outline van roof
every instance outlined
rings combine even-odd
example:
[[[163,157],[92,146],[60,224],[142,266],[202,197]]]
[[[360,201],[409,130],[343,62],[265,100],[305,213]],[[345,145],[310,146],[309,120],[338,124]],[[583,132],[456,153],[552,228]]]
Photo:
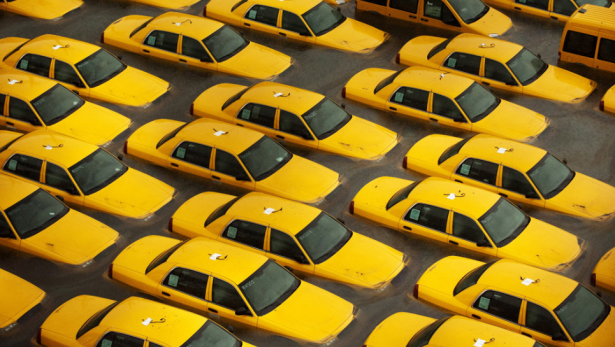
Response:
[[[566,26],[567,29],[574,25],[591,28],[602,31],[612,31],[615,35],[615,7],[607,8],[590,4],[586,4],[578,9],[575,13],[572,14]]]

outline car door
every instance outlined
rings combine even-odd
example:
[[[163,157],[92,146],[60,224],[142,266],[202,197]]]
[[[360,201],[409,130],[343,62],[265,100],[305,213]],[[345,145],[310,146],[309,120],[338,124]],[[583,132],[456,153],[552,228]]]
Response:
[[[596,68],[613,72],[615,72],[615,35],[610,35],[610,39],[603,36],[600,38],[598,51],[595,66]],[[605,32],[601,35],[607,35]]]
[[[60,60],[54,59],[53,66],[53,73],[51,77],[59,82],[70,90],[77,94],[81,96],[89,96],[89,91],[81,77],[76,71],[73,66]]]
[[[255,183],[247,172],[239,159],[228,151],[216,147],[215,153],[214,164],[211,178],[218,181],[251,190],[255,190]]]
[[[549,17],[549,4],[550,0],[513,0],[513,9],[517,11],[527,13],[538,16],[543,17]]]
[[[521,327],[521,334],[525,335],[539,341],[541,341],[554,346],[569,346],[571,345],[569,336],[565,332],[557,318],[552,313],[552,312],[540,304],[528,301],[525,301],[525,308],[524,323]]]
[[[29,103],[19,98],[12,96],[8,97],[8,113],[6,119],[6,125],[14,128],[20,131],[29,132],[43,128],[43,125]]]
[[[136,337],[132,332],[129,334],[110,330],[103,335],[96,345],[96,347],[143,347],[145,342],[145,337]]]
[[[460,32],[461,30],[461,25],[451,10],[446,3],[440,0],[424,0],[422,10],[419,15],[420,21],[419,23],[426,24],[432,26]]]
[[[298,244],[295,238],[288,233],[274,228],[270,228],[267,249],[266,247],[268,257],[273,259],[280,265],[302,272],[313,274],[315,273],[314,265],[310,261],[305,253]]]
[[[476,220],[458,212],[453,211],[452,225],[448,242],[454,245],[467,249],[495,256],[497,255],[497,250],[485,232],[479,225]]]
[[[454,52],[447,57],[444,61],[442,65],[443,69],[454,73],[458,75],[461,75],[474,80],[480,81],[480,74],[482,61],[482,57],[477,55],[470,54],[462,52]]]
[[[572,13],[576,11],[577,9],[576,5],[574,4],[572,0],[552,0],[551,4],[551,8],[550,17],[562,21],[567,21],[572,14]]]
[[[18,250],[20,249],[21,240],[15,234],[8,222],[7,218],[1,210],[0,212],[0,245],[2,245]]]
[[[390,110],[406,116],[408,116],[426,120],[430,119],[431,114],[428,110],[428,107],[430,99],[430,92],[422,89],[402,86],[393,92],[386,103],[386,107]]]
[[[267,226],[250,220],[246,220],[246,217],[241,219],[235,219],[229,223],[221,234],[218,239],[226,243],[230,243],[234,246],[250,251],[263,255],[266,255],[264,250],[267,231]]]
[[[240,109],[237,115],[238,123],[243,126],[263,133],[271,137],[275,137],[276,133],[275,128],[275,122],[278,109],[274,107],[252,102],[249,102]]]
[[[524,174],[516,170],[502,165],[502,175],[498,190],[499,195],[513,200],[541,207],[545,207],[545,200],[540,195],[537,190]]]
[[[499,168],[499,164],[475,158],[466,158],[457,168],[455,172],[451,175],[451,179],[461,183],[465,183],[474,186],[493,192],[497,192],[498,188],[496,186]]]
[[[295,14],[291,12],[282,10],[281,24],[278,32],[280,36],[302,41],[313,43],[315,42],[315,38],[312,32],[308,28],[302,18]]]
[[[77,186],[66,170],[60,166],[45,160],[42,187],[53,195],[68,203],[80,205],[84,205],[84,197],[79,190]]]
[[[244,16],[243,21],[243,25],[257,30],[277,35],[279,35],[278,23],[278,19],[280,10],[277,8],[261,5],[255,5],[248,9]]]
[[[448,238],[447,230],[449,214],[449,210],[426,203],[415,203],[400,220],[398,228],[402,231],[409,232],[433,239],[442,242],[447,242]]]
[[[181,40],[181,50],[178,58],[180,63],[185,63],[192,66],[196,66],[216,71],[218,69],[217,64],[213,59],[210,54],[204,46],[202,42],[186,35],[182,35]]]
[[[212,147],[205,145],[187,141],[184,141],[179,144],[168,158],[167,161],[167,165],[173,168],[192,174],[207,178],[211,178],[212,175],[210,167],[210,163],[212,155]]]
[[[152,56],[176,62],[179,61],[178,48],[179,38],[179,34],[169,32],[160,30],[154,30],[148,34],[141,45],[141,49],[143,54]]]
[[[430,119],[444,125],[452,127],[459,128],[470,131],[472,126],[468,121],[466,117],[455,101],[443,95],[437,93],[433,93],[431,108]]]
[[[41,188],[40,182],[43,160],[26,155],[20,154],[14,154],[6,161],[3,167],[3,172],[9,175],[26,180]]]
[[[413,22],[418,22],[419,18],[418,13],[420,0],[389,0],[388,15],[391,17]]]
[[[158,286],[157,293],[158,297],[166,300],[170,300],[176,303],[203,311],[207,311],[208,303],[205,299],[210,274],[196,271],[181,267],[175,267],[164,277],[162,282]]]
[[[474,302],[468,309],[466,315],[478,319],[482,322],[494,325],[519,333],[521,329],[519,324],[522,299],[518,297],[495,290],[486,290],[479,295]]]
[[[298,144],[312,148],[318,148],[318,141],[308,128],[303,119],[290,112],[279,109],[279,117],[276,131],[275,132],[275,137],[280,140]]]
[[[208,299],[210,301],[208,311],[221,317],[233,321],[237,321],[253,327],[257,326],[257,317],[238,290],[236,286],[222,276],[214,275]],[[239,309],[244,309],[248,311],[244,314],[238,315],[235,312]]]
[[[485,57],[484,62],[484,69],[480,81],[483,85],[500,90],[504,90],[522,93],[522,88],[516,78],[512,74],[506,65],[494,60]]]
[[[50,71],[52,60],[52,58],[39,55],[35,54],[28,53],[23,56],[16,64],[16,69],[18,69],[32,73],[41,76],[45,77],[50,78]]]

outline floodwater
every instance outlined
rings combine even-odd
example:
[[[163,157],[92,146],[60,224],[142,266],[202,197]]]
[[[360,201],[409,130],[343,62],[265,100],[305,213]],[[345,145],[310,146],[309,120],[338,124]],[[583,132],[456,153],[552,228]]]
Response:
[[[339,6],[344,14],[391,33],[391,39],[374,52],[366,55],[354,54],[302,44],[279,37],[238,28],[248,39],[286,53],[296,59],[293,69],[275,81],[322,93],[339,103],[345,103],[348,111],[400,133],[403,137],[402,142],[379,162],[358,161],[292,146],[291,151],[335,170],[343,175],[343,186],[317,206],[344,220],[351,229],[402,251],[410,256],[410,265],[393,284],[381,291],[360,290],[314,277],[301,277],[350,301],[360,308],[358,319],[344,336],[330,345],[336,347],[361,346],[374,327],[393,313],[404,311],[439,318],[450,314],[411,297],[413,284],[431,264],[447,255],[460,255],[484,261],[493,260],[486,256],[460,250],[449,244],[442,244],[382,227],[348,213],[348,204],[361,187],[377,177],[390,176],[414,180],[424,178],[420,174],[403,170],[401,164],[404,154],[418,139],[434,133],[465,137],[471,134],[427,122],[407,119],[382,111],[373,110],[351,101],[343,100],[340,93],[343,86],[355,73],[370,67],[401,69],[394,61],[395,55],[407,41],[419,35],[454,36],[453,32],[425,27],[364,12],[355,13],[353,2]],[[179,193],[176,198],[147,221],[126,220],[94,211],[78,209],[114,228],[122,235],[118,246],[106,259],[82,269],[60,266],[4,248],[0,249],[0,267],[29,281],[46,291],[48,296],[40,310],[21,325],[0,336],[1,347],[35,345],[36,330],[56,307],[75,296],[86,294],[120,300],[138,293],[107,278],[105,272],[112,259],[127,245],[147,235],[175,237],[166,230],[168,220],[176,209],[189,198],[204,191],[214,191],[237,195],[245,191],[152,165],[128,155],[124,161],[132,167],[145,172],[175,187]],[[598,103],[608,88],[615,84],[615,74],[595,71],[578,65],[568,64],[561,66],[597,81],[599,86],[586,101],[577,105],[562,104],[518,95],[500,95],[506,99],[544,114],[552,120],[551,125],[533,144],[567,160],[571,168],[615,186],[615,117],[598,111]],[[103,105],[132,119],[131,129],[121,135],[106,148],[117,155],[130,133],[151,120],[165,118],[188,122],[194,119],[189,114],[190,103],[204,90],[219,83],[252,84],[256,81],[203,71],[125,52],[104,44],[105,49],[122,57],[124,62],[169,81],[173,87],[170,93],[146,109],[124,107],[108,104]],[[100,45],[100,35],[109,24],[123,16],[133,14],[155,16],[164,13],[162,9],[112,0],[102,1],[86,0],[84,7],[73,15],[55,22],[34,20],[0,11],[0,38],[15,36],[30,38],[49,33],[73,38]],[[562,228],[586,240],[588,246],[583,256],[563,274],[589,286],[590,272],[602,255],[615,246],[615,219],[605,223],[589,221],[524,206],[530,215]],[[512,18],[514,26],[503,38],[526,46],[550,64],[557,64],[557,52],[563,25],[552,20],[529,17],[503,11]],[[255,330],[233,325],[237,336],[258,346],[285,346],[289,343]],[[207,0],[202,0],[185,12],[199,16]],[[615,305],[615,293],[603,292],[603,297],[610,305]]]

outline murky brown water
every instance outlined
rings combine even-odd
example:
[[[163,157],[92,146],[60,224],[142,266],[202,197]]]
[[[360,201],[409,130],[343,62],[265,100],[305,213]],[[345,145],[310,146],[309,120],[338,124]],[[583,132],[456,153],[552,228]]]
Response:
[[[417,35],[453,36],[452,32],[432,29],[363,12],[355,13],[354,2],[340,6],[343,13],[391,33],[391,39],[370,55],[359,55],[310,46],[242,29],[250,40],[266,45],[294,57],[296,61],[292,71],[276,81],[322,93],[340,103],[345,102],[348,111],[403,134],[402,142],[383,159],[377,162],[358,161],[290,146],[292,151],[344,174],[344,185],[317,207],[345,220],[350,228],[394,247],[410,255],[410,265],[392,285],[380,292],[353,289],[317,278],[304,278],[310,282],[329,290],[359,306],[361,310],[357,321],[343,339],[333,342],[332,347],[360,346],[378,323],[395,312],[405,311],[438,318],[448,315],[444,311],[411,298],[412,287],[424,270],[434,262],[448,255],[461,255],[485,261],[487,257],[384,228],[347,213],[348,203],[364,184],[379,176],[391,176],[416,180],[423,176],[402,169],[401,162],[406,151],[419,139],[429,134],[438,133],[466,137],[470,134],[443,127],[436,124],[406,119],[384,112],[373,110],[341,98],[340,91],[347,80],[360,70],[371,67],[399,69],[393,59],[403,44]],[[80,270],[63,267],[4,248],[0,249],[0,267],[16,274],[45,290],[48,294],[42,309],[24,324],[0,336],[1,347],[35,345],[33,339],[38,328],[53,309],[74,296],[88,294],[120,300],[138,293],[106,278],[103,274],[114,257],[128,244],[146,235],[153,234],[174,237],[165,230],[168,219],[181,204],[194,195],[209,190],[239,195],[241,190],[151,165],[132,157],[126,157],[125,163],[164,181],[178,189],[180,195],[148,221],[128,221],[89,210],[84,212],[116,229],[122,236],[116,250],[103,261]],[[533,143],[561,158],[566,158],[571,168],[615,186],[615,117],[599,112],[597,106],[602,96],[615,82],[615,74],[600,72],[567,63],[564,67],[598,81],[598,89],[581,105],[567,105],[515,95],[501,95],[506,99],[530,108],[551,118],[551,127]],[[188,113],[190,104],[203,90],[222,82],[250,84],[255,82],[236,77],[209,73],[140,56],[105,45],[109,51],[122,56],[125,63],[154,74],[170,82],[173,86],[171,93],[147,109],[125,108],[113,105],[106,106],[131,118],[134,122],[129,132],[123,134],[106,149],[118,154],[128,135],[140,126],[154,119],[165,118],[187,121],[194,119]],[[113,21],[125,15],[136,14],[156,16],[164,10],[120,1],[101,1],[87,0],[84,8],[73,16],[56,22],[37,21],[12,14],[0,13],[0,38],[12,36],[31,38],[50,32],[100,45],[101,32]],[[586,221],[543,210],[524,208],[533,216],[562,228],[588,241],[586,253],[565,275],[589,285],[589,276],[598,259],[609,249],[615,246],[615,220],[605,223]],[[557,64],[557,51],[563,24],[506,12],[512,18],[514,26],[504,38],[526,46],[552,64]],[[239,337],[259,346],[283,346],[287,344],[261,332],[237,327],[235,331]],[[186,12],[199,16],[207,0],[202,0]],[[611,304],[615,304],[615,293],[604,292],[603,298]]]

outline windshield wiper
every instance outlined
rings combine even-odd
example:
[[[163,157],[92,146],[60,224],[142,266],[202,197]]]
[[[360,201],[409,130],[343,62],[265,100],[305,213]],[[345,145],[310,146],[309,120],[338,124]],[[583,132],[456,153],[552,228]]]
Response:
[[[288,155],[281,161],[270,169],[264,172],[258,176],[254,177],[255,181],[260,181],[266,178],[267,178],[280,169],[292,158],[292,154],[288,151]]]
[[[83,192],[85,196],[86,195],[89,195],[98,191],[102,189],[118,178],[126,172],[128,168],[127,166],[123,166],[121,170],[117,171],[114,175],[110,176],[109,178],[102,182],[98,185],[89,189],[87,192]]]
[[[82,103],[84,102],[78,103],[62,114],[46,122],[47,126],[52,125],[57,123],[66,118],[73,113],[78,109],[85,103]]]
[[[347,228],[347,233],[344,238],[343,238],[334,246],[328,251],[320,257],[319,258],[314,260],[314,264],[319,264],[327,260],[336,253],[349,241],[353,234]]]
[[[320,31],[321,32],[315,33],[316,36],[320,36],[325,34],[331,31],[336,28],[343,23],[346,19],[345,15],[344,17],[343,15],[337,22],[333,24],[329,27]]]
[[[235,55],[242,50],[248,45],[249,41],[244,41],[244,43],[229,53],[225,55],[218,59],[217,60],[219,63],[227,60]]]
[[[489,11],[490,7],[486,6],[485,6],[483,10],[475,16],[466,21],[467,24],[470,24],[480,19],[481,18]]]
[[[549,199],[555,196],[565,189],[572,180],[574,177],[576,173],[575,171],[571,170],[571,174],[559,185],[554,189],[550,192],[546,194],[544,194],[544,199]]]

